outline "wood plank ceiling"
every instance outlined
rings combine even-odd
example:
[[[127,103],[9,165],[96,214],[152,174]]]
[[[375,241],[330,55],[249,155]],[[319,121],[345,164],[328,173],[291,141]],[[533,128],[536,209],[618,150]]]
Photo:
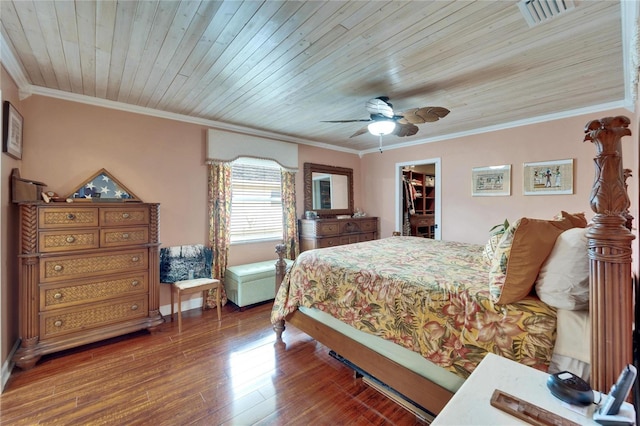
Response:
[[[322,123],[326,120],[369,118],[364,103],[372,97],[389,96],[396,111],[422,106],[444,106],[452,112],[439,122],[421,124],[417,135],[405,138],[385,136],[384,145],[413,143],[536,117],[622,101],[625,97],[620,1],[575,1],[575,8],[530,29],[515,1],[89,1],[1,1],[2,41],[15,60],[14,73],[23,73],[23,91],[53,96],[69,93],[168,112],[254,130],[282,135],[285,140],[327,144],[343,149],[365,151],[377,148],[378,138],[370,134],[349,138],[363,123]]]

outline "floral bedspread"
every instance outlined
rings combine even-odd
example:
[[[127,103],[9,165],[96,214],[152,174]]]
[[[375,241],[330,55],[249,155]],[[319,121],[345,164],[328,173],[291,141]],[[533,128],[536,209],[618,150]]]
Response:
[[[488,351],[545,371],[551,359],[556,334],[556,311],[533,296],[516,303],[508,305],[494,305],[489,298],[489,268],[482,259],[483,246],[413,237],[393,237],[374,241],[302,252],[285,277],[275,300],[271,316],[272,323],[283,319],[300,306],[317,308],[358,329],[394,342],[420,354],[434,363],[466,378]]]

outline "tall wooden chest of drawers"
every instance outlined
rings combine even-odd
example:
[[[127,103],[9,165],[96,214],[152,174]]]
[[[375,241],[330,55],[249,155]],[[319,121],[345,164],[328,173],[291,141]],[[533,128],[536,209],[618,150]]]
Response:
[[[300,220],[300,250],[304,251],[317,248],[321,248],[342,245],[366,241],[373,240],[378,238],[378,217],[364,217],[362,218],[334,219],[317,219],[313,220],[303,219]]]
[[[19,292],[19,309],[21,345],[13,359],[18,366],[24,369],[32,368],[42,355],[74,347],[143,329],[152,329],[163,322],[159,309],[159,205],[147,203],[47,203],[20,203]]]

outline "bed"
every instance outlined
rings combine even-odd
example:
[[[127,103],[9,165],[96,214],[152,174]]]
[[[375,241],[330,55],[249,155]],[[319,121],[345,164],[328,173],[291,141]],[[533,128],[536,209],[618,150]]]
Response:
[[[608,117],[587,123],[585,140],[592,141],[596,147],[596,177],[590,200],[595,215],[589,227],[581,215],[562,212],[555,218],[543,219],[521,218],[485,246],[397,236],[369,242],[308,251],[301,254],[285,275],[284,247],[277,247],[276,283],[279,287],[272,313],[274,328],[280,339],[286,323],[293,325],[328,347],[359,370],[365,372],[425,410],[436,415],[487,352],[493,352],[542,370],[569,369],[588,375],[594,389],[607,390],[624,366],[632,361],[631,232],[625,181],[629,173],[622,169],[621,137],[630,134],[627,117]],[[542,287],[544,277],[552,274],[551,263],[564,264],[569,253],[585,258],[586,269],[581,288],[574,292],[572,283],[566,289],[571,295],[558,304],[554,302],[564,287]],[[567,250],[570,233],[574,246]]]

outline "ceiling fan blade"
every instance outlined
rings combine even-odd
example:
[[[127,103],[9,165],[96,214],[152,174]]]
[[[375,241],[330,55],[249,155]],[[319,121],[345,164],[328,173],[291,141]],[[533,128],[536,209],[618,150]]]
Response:
[[[368,132],[368,128],[367,127],[363,127],[357,131],[352,135],[349,137],[352,138],[358,136],[359,136]]]
[[[385,97],[378,97],[370,100],[366,102],[366,108],[368,112],[372,115],[378,115],[383,116],[389,118],[393,118],[394,114],[392,106],[388,101],[389,98]]]
[[[340,120],[326,121],[322,121],[320,122],[331,123],[341,123],[360,122],[369,122],[373,120],[369,119],[356,119],[354,120]]]
[[[446,117],[450,111],[443,107],[423,107],[419,108],[410,109],[401,113],[403,117],[402,121],[414,124],[419,124],[429,122],[433,122],[437,121],[441,118]]]
[[[404,137],[411,136],[416,134],[418,130],[418,127],[413,124],[409,123],[403,123],[397,122],[393,134],[400,137]]]

